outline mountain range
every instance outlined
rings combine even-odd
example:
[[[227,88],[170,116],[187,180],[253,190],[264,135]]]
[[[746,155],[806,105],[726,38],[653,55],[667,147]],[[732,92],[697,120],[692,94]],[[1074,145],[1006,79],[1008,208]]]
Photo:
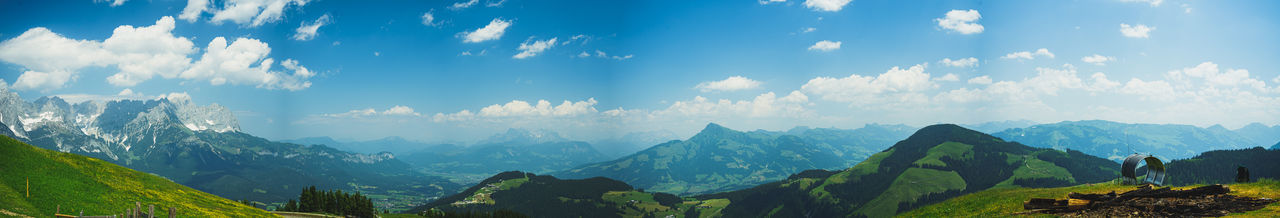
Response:
[[[539,130],[509,129],[508,131],[494,135],[473,145],[466,146],[449,144],[431,145],[400,157],[400,159],[411,164],[420,170],[429,174],[449,177],[464,183],[471,183],[497,173],[508,171],[523,171],[537,173],[545,173],[563,170],[584,164],[608,160],[608,158],[586,142],[568,140],[551,131]]]
[[[1015,141],[1035,147],[1078,150],[1084,153],[1117,161],[1134,153],[1150,154],[1168,161],[1175,159],[1185,159],[1209,150],[1241,149],[1272,144],[1276,141],[1258,141],[1273,139],[1280,136],[1279,132],[1255,131],[1260,124],[1247,126],[1236,131],[1229,130],[1219,125],[1204,128],[1188,125],[1164,124],[1131,124],[1097,120],[1070,121],[1005,130],[991,135],[1011,141]]]
[[[926,127],[853,167],[835,171],[811,168],[768,183],[744,189],[696,196],[680,199],[656,189],[633,189],[627,182],[601,177],[562,180],[553,177],[514,172],[498,174],[459,194],[441,199],[413,210],[422,211],[434,209],[458,211],[511,210],[536,217],[569,217],[580,216],[603,217],[649,215],[675,217],[835,217],[858,216],[884,217],[956,196],[993,188],[1037,187],[1055,187],[1112,180],[1119,175],[1114,162],[1077,152],[1031,147],[999,139],[986,134],[947,124]],[[685,151],[711,156],[726,155],[723,150],[743,150],[741,157],[760,157],[772,153],[793,153],[809,145],[799,136],[785,134],[774,136],[761,131],[747,132],[734,131],[715,124],[709,124],[706,129],[688,140],[671,143],[691,143],[677,146],[690,149],[712,144],[719,149],[702,148]],[[673,160],[665,162],[674,168],[680,166],[718,166],[714,164],[694,165]],[[783,160],[763,159],[770,162],[748,162],[760,164],[782,165]],[[775,149],[768,152],[746,153],[753,149]],[[674,149],[677,145],[659,145],[654,148]],[[546,208],[575,208],[571,210],[550,210]],[[681,170],[668,170],[674,176]],[[719,181],[700,181],[705,184]]]
[[[389,153],[365,154],[346,152],[323,146],[308,146],[270,141],[241,132],[234,116],[224,107],[218,105],[200,106],[193,104],[185,95],[173,94],[150,100],[89,101],[71,104],[58,97],[42,97],[32,102],[25,102],[16,94],[0,86],[0,126],[8,130],[3,133],[19,140],[43,148],[93,157],[143,172],[152,173],[193,188],[231,199],[244,199],[263,202],[281,202],[295,195],[301,188],[312,185],[329,189],[339,189],[388,196],[377,201],[387,207],[408,207],[417,205],[455,190],[459,185],[442,178],[403,170],[412,168]]]
[[[740,132],[712,123],[688,140],[667,142],[615,160],[585,165],[564,171],[551,173],[558,177],[574,179],[601,176],[622,181],[648,190],[683,195],[711,193],[745,188],[778,180],[807,169],[835,169],[847,167],[866,158],[871,154],[881,150],[914,129],[905,126],[870,125],[854,130],[796,128],[787,132],[772,132],[764,131]]]
[[[1072,151],[1062,151],[1030,147],[950,124],[925,127],[889,148],[850,168],[837,171],[813,170],[794,175],[784,180],[737,191],[698,196],[700,200],[727,199],[730,203],[722,212],[727,217],[833,217],[856,216],[884,217],[963,194],[999,187],[1053,187],[1111,180],[1118,176],[1115,164],[1107,160]]]

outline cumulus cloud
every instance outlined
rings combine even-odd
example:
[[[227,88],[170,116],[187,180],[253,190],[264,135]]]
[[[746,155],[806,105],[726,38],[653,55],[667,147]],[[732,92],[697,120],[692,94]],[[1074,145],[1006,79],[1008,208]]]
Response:
[[[377,116],[398,116],[402,117],[406,116],[411,117],[421,117],[422,115],[409,106],[395,105],[393,107],[380,111],[373,108],[357,109],[342,113],[330,114],[322,114],[321,117],[338,118],[365,118]]]
[[[191,62],[187,56],[196,51],[191,41],[184,37],[176,37],[171,32],[174,28],[174,19],[170,17],[162,17],[151,26],[139,27],[124,25],[116,28],[111,37],[101,42],[90,40],[79,40],[67,38],[42,27],[32,28],[15,38],[0,42],[0,60],[20,65],[27,69],[14,84],[16,89],[49,90],[61,88],[67,83],[75,80],[80,69],[89,66],[114,66],[120,71],[106,79],[109,83],[119,86],[132,86],[158,75],[167,78],[173,78]]]
[[[330,23],[331,19],[330,15],[325,14],[313,22],[308,23],[304,23],[297,28],[294,35],[293,35],[292,39],[301,41],[305,41],[313,39],[318,33],[319,28]]]
[[[187,4],[179,15],[179,19],[185,20],[189,22],[195,22],[205,12],[209,10],[209,5],[211,0],[188,0]]]
[[[189,0],[187,5],[183,10],[179,17],[185,20],[193,22],[199,18],[205,11],[214,14],[209,21],[215,23],[222,23],[228,21],[248,27],[257,27],[261,25],[278,21],[283,17],[283,13],[286,8],[293,7],[301,7],[307,4],[310,0],[228,0],[224,2],[220,9],[212,6],[211,1],[205,0]]]
[[[852,1],[850,0],[806,0],[803,4],[807,7],[812,9],[816,11],[821,11],[834,12],[839,11],[846,5]]]
[[[1004,59],[1027,60],[1032,60],[1038,57],[1042,57],[1055,58],[1055,55],[1045,48],[1041,48],[1033,52],[1029,51],[1022,51],[1010,53],[1005,55],[1000,58]]]
[[[200,60],[194,63],[191,67],[180,74],[180,78],[196,80],[208,80],[212,85],[237,84],[255,85],[259,88],[272,89],[282,89],[294,91],[310,87],[311,83],[308,79],[316,74],[301,66],[295,60],[287,59],[281,65],[294,73],[276,71],[270,70],[275,61],[267,56],[271,50],[268,44],[255,39],[245,38],[238,38],[229,45],[224,37],[217,37],[210,42]]]
[[[530,42],[531,38],[520,44],[518,48],[521,52],[513,56],[513,58],[518,59],[523,59],[535,56],[542,52],[552,48],[556,45],[557,38],[553,37],[553,38],[546,40],[542,40]]]
[[[984,27],[976,22],[982,17],[977,10],[969,10],[952,10],[946,13],[944,17],[935,19],[935,21],[941,28],[964,34],[974,34],[983,32]]]
[[[435,22],[435,17],[432,10],[424,13],[421,17],[422,21],[422,24],[428,26],[436,26],[439,24]]]
[[[1188,87],[1198,85],[1204,85],[1209,87],[1222,88],[1244,88],[1259,91],[1267,91],[1266,83],[1258,79],[1253,78],[1246,69],[1234,69],[1220,70],[1217,64],[1210,62],[1203,62],[1193,67],[1170,71],[1166,73],[1166,78],[1179,85]]]
[[[1149,32],[1155,30],[1155,27],[1149,27],[1145,25],[1141,24],[1136,25],[1132,26],[1128,24],[1122,23],[1120,26],[1120,31],[1125,37],[1134,38],[1149,38]]]
[[[761,82],[740,76],[732,76],[723,80],[715,81],[708,81],[697,84],[694,88],[700,90],[701,92],[724,91],[737,91],[757,88],[763,83]]]
[[[984,85],[991,84],[993,81],[989,76],[985,75],[977,77],[975,77],[968,80],[967,79],[967,83],[971,84],[975,84]]]
[[[804,92],[814,94],[825,100],[850,103],[856,105],[867,105],[886,104],[902,102],[912,102],[926,100],[920,92],[939,86],[931,80],[931,76],[924,72],[926,65],[920,64],[905,69],[894,67],[886,72],[875,76],[865,76],[854,74],[844,78],[822,77],[812,79],[800,87]]]
[[[813,51],[818,51],[827,52],[836,50],[840,49],[842,42],[836,41],[822,40],[809,47],[808,50]]]
[[[1081,61],[1101,66],[1106,64],[1106,62],[1116,61],[1115,60],[1115,58],[1110,56],[1105,56],[1097,54],[1094,54],[1090,56],[1081,57]]]
[[[969,57],[967,58],[962,58],[954,60],[949,58],[945,58],[938,62],[946,66],[957,67],[974,67],[978,66],[978,59],[974,57]]]
[[[491,121],[499,121],[506,118],[519,118],[524,119],[558,117],[574,117],[590,115],[598,113],[598,110],[594,107],[598,102],[593,98],[587,99],[589,100],[573,102],[566,100],[558,105],[554,105],[546,100],[539,100],[534,104],[524,101],[516,100],[503,104],[495,104],[481,108],[479,111],[474,113],[469,110],[463,110],[458,112],[446,114],[444,113],[438,113],[431,117],[435,122],[468,121],[478,119],[485,119]]]
[[[504,34],[506,29],[512,25],[510,21],[494,18],[489,24],[474,31],[458,33],[462,36],[464,43],[476,43],[486,41],[499,39]]]
[[[677,101],[665,109],[651,112],[650,116],[674,118],[683,117],[793,117],[807,115],[812,112],[804,106],[809,101],[807,96],[798,91],[793,91],[786,96],[778,97],[774,92],[769,92],[759,95],[752,99],[735,101],[724,99],[713,101],[703,97],[699,96],[690,101]]]
[[[936,81],[959,81],[959,77],[957,75],[950,73],[948,73],[941,77],[937,77],[933,79]]]

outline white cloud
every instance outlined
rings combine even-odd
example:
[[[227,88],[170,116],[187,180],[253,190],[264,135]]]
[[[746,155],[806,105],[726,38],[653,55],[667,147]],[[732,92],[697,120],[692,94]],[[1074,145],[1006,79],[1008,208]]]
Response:
[[[1055,55],[1045,48],[1040,48],[1034,52],[1026,51],[1015,52],[1007,54],[1001,58],[1005,59],[1028,60],[1032,60],[1038,57],[1042,57],[1055,58]]]
[[[974,84],[987,85],[992,83],[993,82],[991,78],[986,75],[981,76],[972,78],[967,81],[970,84]]]
[[[523,59],[535,56],[542,52],[551,48],[556,45],[557,38],[553,37],[552,39],[538,41],[528,42],[533,39],[531,38],[520,44],[518,48],[521,52],[513,56],[513,58],[518,59]]]
[[[212,85],[233,84],[240,84],[255,85],[259,88],[272,89],[284,89],[294,91],[310,87],[311,82],[306,80],[315,74],[299,65],[293,60],[285,60],[282,65],[288,70],[294,70],[292,74],[271,70],[274,60],[267,57],[271,49],[267,44],[256,39],[244,38],[238,38],[228,46],[226,39],[222,37],[217,37],[210,42],[200,60],[196,62],[188,69],[180,74],[180,78],[196,80],[208,80]]]
[[[396,105],[385,110],[379,111],[373,108],[357,109],[342,113],[330,114],[321,114],[322,117],[337,118],[367,118],[377,116],[402,117],[404,116],[415,117],[423,117],[420,113],[416,112],[413,108],[406,106]]]
[[[962,58],[954,60],[949,58],[945,58],[938,62],[946,66],[957,67],[974,67],[978,66],[978,59],[974,57],[969,57],[967,58]]]
[[[1113,57],[1109,56],[1104,56],[1097,54],[1092,54],[1094,55],[1082,57],[1081,60],[1084,62],[1093,64],[1101,66],[1106,64],[1106,62],[1114,61],[1117,60]]]
[[[1149,38],[1149,32],[1155,30],[1155,27],[1149,27],[1145,25],[1140,24],[1133,26],[1123,23],[1119,25],[1121,26],[1120,31],[1125,37],[1134,38]]]
[[[110,2],[110,6],[113,7],[119,6],[124,4],[127,0],[94,0],[94,2]]]
[[[1173,87],[1168,82],[1162,81],[1156,81],[1146,82],[1140,79],[1134,78],[1127,82],[1121,90],[1121,93],[1128,94],[1137,95],[1141,97],[1141,99],[1148,100],[1171,101],[1175,99]]]
[[[1160,6],[1163,2],[1165,0],[1121,0],[1119,1],[1126,2],[1142,3],[1146,3],[1148,4],[1152,7],[1156,7]]]
[[[0,60],[20,65],[28,69],[14,84],[14,88],[48,90],[61,88],[67,83],[76,79],[80,69],[89,66],[105,66],[114,65],[120,72],[107,78],[109,83],[119,86],[132,86],[158,75],[167,78],[173,78],[190,64],[190,59],[186,56],[196,51],[191,41],[183,37],[175,37],[171,32],[174,28],[174,21],[172,17],[163,17],[150,26],[136,28],[130,25],[119,26],[114,31],[111,37],[101,42],[90,40],[77,40],[64,37],[42,27],[33,28],[14,38],[0,43]]]
[[[826,100],[840,102],[845,102],[857,105],[869,105],[898,103],[903,102],[914,102],[926,100],[919,92],[938,87],[937,84],[930,80],[931,76],[924,72],[926,65],[922,64],[905,69],[894,67],[886,72],[875,76],[864,76],[853,74],[844,78],[818,77],[810,80],[801,87],[804,92],[817,95]]]
[[[633,56],[635,55],[631,54],[620,56],[615,55],[611,56],[605,52],[599,50],[595,50],[595,57],[602,58],[618,60],[625,60],[635,57]],[[577,55],[577,57],[582,58],[588,57],[592,55],[590,54],[585,51],[583,51]]]
[[[1183,8],[1185,13],[1189,14],[1192,13],[1193,8],[1188,4],[1181,4],[1181,8]]]
[[[844,6],[848,4],[852,0],[806,0],[803,4],[807,7],[812,9],[816,11],[824,11],[833,12],[840,11]]]
[[[499,7],[503,5],[507,0],[490,0],[486,2],[486,7]]]
[[[305,6],[309,0],[229,0],[223,3],[221,10],[217,10],[209,8],[202,10],[197,10],[200,8],[192,8],[190,1],[187,9],[180,16],[188,20],[194,20],[194,18],[188,19],[190,17],[199,15],[192,15],[188,16],[188,11],[208,11],[214,14],[210,21],[214,23],[219,23],[228,21],[249,27],[257,27],[267,23],[271,23],[280,20],[283,15],[283,11],[288,7],[294,6],[299,7]]]
[[[959,81],[959,79],[957,75],[950,73],[948,73],[941,77],[934,78],[935,81]]]
[[[677,101],[665,109],[652,112],[648,116],[672,119],[679,119],[691,117],[701,118],[720,117],[750,117],[754,118],[767,117],[794,117],[810,115],[812,112],[804,106],[809,102],[808,97],[799,91],[792,91],[791,93],[780,98],[774,92],[769,92],[759,95],[752,99],[735,101],[724,99],[712,101],[700,96],[695,97],[692,101]]]
[[[982,17],[977,10],[952,10],[946,13],[944,17],[935,19],[939,27],[963,34],[974,34],[984,32],[984,27],[976,22]]]
[[[179,15],[179,19],[185,20],[189,22],[194,22],[199,19],[200,15],[209,10],[209,5],[211,0],[188,0],[187,4],[183,10]]]
[[[810,27],[802,29],[802,33],[808,33],[816,31],[817,29],[813,27]]]
[[[175,26],[174,18],[166,16],[157,21],[153,26],[136,28],[126,25],[116,28],[112,36],[104,41],[103,48],[117,57],[117,65],[121,72],[107,78],[110,83],[119,86],[133,86],[154,76],[159,75],[165,78],[173,78],[188,66],[191,61],[188,55],[196,51],[193,42],[184,37],[176,37],[171,33]]]
[[[421,17],[422,21],[422,25],[423,24],[427,26],[436,26],[439,24],[435,22],[435,18],[432,10],[424,13]]]
[[[329,14],[325,14],[313,22],[309,23],[304,23],[297,28],[295,33],[291,39],[305,41],[313,39],[317,34],[319,28],[332,22]]]
[[[1265,82],[1251,77],[1247,69],[1228,69],[1224,71],[1219,70],[1218,65],[1212,62],[1204,62],[1194,67],[1166,72],[1166,78],[1179,85],[1184,86],[1194,86],[1197,81],[1209,87],[1224,88],[1249,88],[1259,91],[1266,91],[1266,86]],[[1200,81],[1192,80],[1199,79]]]
[[[476,43],[491,40],[499,39],[504,34],[506,29],[513,24],[509,21],[495,18],[487,25],[474,31],[460,33],[463,37],[465,43]]]
[[[125,89],[124,89],[116,95],[121,96],[131,96],[135,95],[135,92],[132,90],[127,88]]]
[[[827,52],[836,50],[840,49],[842,42],[838,41],[833,42],[828,40],[822,40],[809,47],[808,50],[813,51],[820,51]]]
[[[443,113],[437,113],[432,117],[434,122],[446,122],[467,121],[479,119],[485,119],[488,121],[499,121],[508,118],[524,119],[541,118],[566,117],[579,117],[597,114],[598,112],[594,105],[598,103],[594,98],[590,98],[585,101],[580,101],[574,102],[566,100],[559,105],[552,105],[548,100],[538,100],[535,105],[525,101],[516,100],[503,104],[494,104],[480,109],[479,112],[474,113],[469,110],[464,110],[454,113],[445,114]]]
[[[415,111],[414,109],[406,106],[397,105],[393,107],[382,112],[382,114],[387,115],[391,115],[412,116],[421,116],[421,114],[416,112]]]
[[[458,10],[468,8],[478,3],[480,1],[478,0],[468,0],[461,2],[457,2],[448,7],[451,9],[456,10]]]
[[[723,80],[703,82],[698,84],[694,87],[702,92],[723,91],[737,91],[757,88],[763,83],[758,81],[740,76],[732,76]]]
[[[787,1],[785,0],[758,0],[758,3],[762,5],[764,5],[772,3],[782,3]]]
[[[1093,79],[1093,83],[1092,83],[1086,87],[1089,91],[1095,92],[1108,91],[1122,85],[1118,82],[1109,80],[1105,74],[1100,72],[1097,72],[1091,75],[1091,79]]]

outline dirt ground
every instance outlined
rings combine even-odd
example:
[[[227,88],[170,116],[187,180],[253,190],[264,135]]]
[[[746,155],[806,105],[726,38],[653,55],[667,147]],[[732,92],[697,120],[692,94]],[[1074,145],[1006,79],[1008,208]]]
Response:
[[[1069,199],[1084,200],[1089,203],[1081,208],[1073,208],[1055,207],[1050,209],[1034,210],[1033,212],[1052,214],[1068,217],[1201,217],[1224,216],[1229,214],[1257,210],[1277,201],[1276,199],[1241,197],[1228,194],[1230,190],[1220,185],[1213,185],[1183,190],[1171,190],[1167,188],[1156,188],[1149,186],[1140,187],[1136,190],[1118,194],[1113,192],[1102,194],[1085,194],[1073,193],[1069,195]]]

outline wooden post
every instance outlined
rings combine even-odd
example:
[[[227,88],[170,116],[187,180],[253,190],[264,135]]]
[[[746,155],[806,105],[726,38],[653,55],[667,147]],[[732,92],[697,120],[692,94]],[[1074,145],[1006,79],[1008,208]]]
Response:
[[[135,201],[135,204],[134,217],[141,217],[141,207],[140,202]]]
[[[148,218],[154,218],[154,212],[155,210],[154,205],[149,205],[149,209]]]
[[[30,198],[29,189],[29,177],[27,177],[26,180],[26,197]]]
[[[125,214],[126,217],[132,217],[132,208],[127,208]]]
[[[60,212],[60,205],[57,205],[55,210],[55,214],[61,213]]]
[[[176,208],[174,207],[170,207],[169,210],[169,218],[175,218],[176,216]]]

